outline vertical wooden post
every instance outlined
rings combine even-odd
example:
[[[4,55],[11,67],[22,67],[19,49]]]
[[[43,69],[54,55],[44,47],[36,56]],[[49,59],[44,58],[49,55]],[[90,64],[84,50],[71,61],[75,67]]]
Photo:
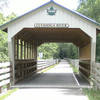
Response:
[[[27,60],[28,58],[28,41],[27,43]]]
[[[29,44],[29,60],[31,57],[31,50],[30,41]]]
[[[16,50],[17,52],[16,43],[16,37],[14,40],[14,55],[15,59],[17,59]]]
[[[32,58],[34,58],[34,43],[32,43]]]
[[[26,59],[26,42],[24,40],[24,59]]]
[[[36,63],[35,68],[36,71],[37,67],[37,44],[35,40],[33,44],[34,48],[33,46],[34,52],[33,51],[34,55],[34,59]]]
[[[32,44],[30,42],[30,57],[32,60]]]
[[[33,51],[32,42],[31,45],[31,60],[33,57]]]
[[[22,58],[23,52],[22,54],[23,48],[23,44],[21,39],[21,43],[20,47],[21,46],[20,56],[21,60]]]
[[[11,60],[12,64],[12,77],[11,84],[14,85],[15,83],[16,78],[15,80],[16,76],[15,78],[15,61],[14,50],[15,52],[14,47],[14,38],[15,40],[14,36],[11,41],[12,45],[11,43],[12,47],[11,45],[12,55],[12,62]]]
[[[19,59],[19,40],[17,38],[17,59]]]
[[[37,45],[35,41],[34,46],[34,57],[37,62]]]
[[[7,90],[11,89],[10,88],[10,83],[8,83],[7,86]]]

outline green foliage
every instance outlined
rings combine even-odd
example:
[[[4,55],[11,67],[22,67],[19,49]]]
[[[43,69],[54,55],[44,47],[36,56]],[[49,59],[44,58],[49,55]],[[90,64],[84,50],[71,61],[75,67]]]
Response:
[[[4,61],[8,61],[9,60],[8,57],[8,34],[0,30],[0,62]],[[1,25],[10,20],[14,18],[15,18],[16,15],[13,13],[10,15],[6,17],[2,16],[4,15],[0,13],[0,25]]]
[[[78,67],[74,66],[71,64],[70,65],[72,68],[74,73],[79,74],[79,70]]]
[[[57,51],[58,45],[55,43],[44,43],[46,44],[43,44],[38,48],[38,52],[42,52],[43,54],[43,58],[45,59],[49,58],[48,59],[53,57],[53,56]]]
[[[97,37],[96,50],[96,61],[100,62],[100,34],[98,34]]]
[[[100,0],[80,0],[80,4],[77,10],[79,12],[87,16],[88,17],[89,17],[95,20],[100,23]],[[100,62],[100,34],[98,34],[97,37],[96,51],[96,60]]]
[[[0,31],[0,62],[3,61],[8,61],[8,48],[7,37],[7,33]]]
[[[100,100],[100,90],[90,89],[83,89],[83,93],[88,96],[88,99],[91,100]]]
[[[66,58],[70,58],[75,59],[73,58],[78,58],[78,48],[74,45],[71,43],[59,43],[58,46],[59,47],[58,50],[58,54],[61,59]]]
[[[70,43],[44,43],[46,44],[42,44],[38,49],[38,52],[42,52],[43,53],[43,57],[44,59],[55,58],[62,58],[60,59],[67,58],[74,58],[72,59],[77,58],[78,58],[78,49],[76,48],[77,47]]]
[[[100,22],[100,12],[99,14],[100,10],[100,0],[80,0],[80,4],[78,8],[78,12],[79,12],[87,16],[88,17],[89,17],[97,21],[98,22]]]

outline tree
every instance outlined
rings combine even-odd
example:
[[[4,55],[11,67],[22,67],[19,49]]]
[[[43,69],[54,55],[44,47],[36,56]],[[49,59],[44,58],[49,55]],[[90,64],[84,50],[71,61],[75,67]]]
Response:
[[[53,56],[57,51],[58,45],[55,43],[44,43],[46,44],[43,44],[38,48],[38,52],[42,52],[43,54],[43,58],[46,59],[52,58]]]
[[[38,52],[42,52],[43,53],[43,57],[44,59],[55,58],[62,58],[60,59],[66,58],[70,58],[75,59],[73,58],[78,58],[78,48],[74,45],[70,43],[44,43],[46,44],[42,44],[38,49]]]
[[[96,60],[100,62],[100,34],[98,34],[97,37],[96,50]]]
[[[87,16],[88,17],[89,17],[100,23],[100,0],[80,0],[80,3],[78,8],[77,11]],[[100,61],[100,32],[97,36],[96,49],[96,60],[99,61]]]
[[[58,48],[59,46],[58,50],[59,48],[59,56],[61,59],[66,58],[72,58],[73,59],[78,58],[78,48],[74,45],[71,43],[59,43],[58,46],[59,44]]]
[[[98,22],[100,22],[100,0],[80,0],[80,3],[78,9],[76,10],[84,15],[86,15],[86,16],[91,18],[97,21]]]
[[[8,61],[8,48],[7,37],[7,33],[0,31],[0,61]]]
[[[7,39],[8,35],[7,33],[0,30],[0,62],[3,61],[8,61],[9,60],[8,57],[8,37]],[[4,15],[0,13],[0,25],[1,25],[10,20],[16,17],[17,16],[13,13],[6,17],[2,16]]]

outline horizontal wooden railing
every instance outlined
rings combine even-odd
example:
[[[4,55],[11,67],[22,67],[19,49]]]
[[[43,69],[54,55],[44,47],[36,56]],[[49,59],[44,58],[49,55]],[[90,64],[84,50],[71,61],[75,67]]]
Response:
[[[36,69],[37,60],[36,62],[34,59],[26,59],[22,60],[15,60],[15,83],[25,78],[26,77],[27,77],[36,71],[37,67]]]
[[[90,60],[80,60],[79,63],[79,69],[82,74],[88,79],[90,75],[90,69],[91,71],[90,66]]]
[[[74,66],[79,68],[79,73],[83,75],[86,79],[88,79],[90,75],[90,72],[91,68],[90,70],[91,66],[90,68],[91,64],[90,66],[90,60],[88,59],[81,60],[75,59],[71,59],[67,58],[67,59],[71,65],[72,64]]]
[[[8,90],[10,88],[11,74],[11,67],[9,62],[7,63],[0,63],[0,94],[2,92],[3,86],[6,86]]]
[[[42,69],[55,64],[57,63],[57,60],[50,59],[46,60],[42,60],[44,59],[36,61],[33,59],[27,59],[25,60],[15,60],[15,83],[19,82],[20,80],[24,79],[29,76],[32,75],[34,74],[32,73],[35,73],[40,70],[42,70]]]
[[[67,61],[75,67],[78,67],[79,69],[79,59],[74,59],[66,58]]]
[[[41,59],[43,60],[38,60],[37,63],[37,67],[38,71],[39,69],[43,69],[50,66],[58,63],[58,59],[45,59],[47,60]]]
[[[95,86],[100,89],[100,63],[92,62],[92,76],[91,77]]]
[[[47,60],[42,60],[44,59],[36,61],[33,59],[28,59],[26,60],[15,60],[15,71],[14,69],[15,77],[15,83],[29,76],[30,75],[31,75],[39,70],[41,70],[45,68],[55,64],[58,63],[58,60],[49,59]],[[9,62],[5,63],[0,64],[0,93],[1,91],[3,86],[6,85],[7,85],[7,88],[9,88],[12,77],[10,76],[12,75],[11,72],[11,70],[12,72],[11,67]]]

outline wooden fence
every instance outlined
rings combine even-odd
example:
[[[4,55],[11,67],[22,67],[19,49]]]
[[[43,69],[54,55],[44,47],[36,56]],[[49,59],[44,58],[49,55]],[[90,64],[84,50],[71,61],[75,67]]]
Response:
[[[75,59],[71,59],[67,58],[67,59],[71,65],[72,64],[74,67],[78,67],[79,69],[79,73],[83,75],[86,79],[88,79],[90,75],[90,60],[83,60]]]
[[[8,89],[10,88],[11,80],[11,67],[9,62],[5,62],[7,63],[0,63],[0,93],[1,93],[4,86],[6,86],[7,90]],[[34,65],[34,61],[33,60],[29,60],[27,65],[27,61],[22,60],[24,61],[20,60],[20,61],[16,61],[16,65],[18,62],[18,65],[21,61],[21,65],[20,69],[21,67],[20,71],[18,68],[14,69],[18,72],[18,75],[20,75],[20,74],[25,76],[28,72],[29,75],[33,70],[34,72],[34,67],[35,69]],[[37,71],[40,70],[44,69],[45,68],[55,64],[58,63],[58,60],[49,59],[45,60],[41,59],[43,60],[38,60],[37,63]],[[20,77],[18,76],[19,78],[23,78],[20,76]]]
[[[23,59],[25,60],[15,60],[15,71],[14,69],[15,73],[15,83],[19,82],[19,81],[24,79],[33,74],[36,70],[36,64],[37,62],[33,59],[27,59],[29,60],[25,59],[27,60]]]
[[[92,70],[92,76],[91,77],[93,81],[95,87],[99,88],[100,90],[100,63],[97,63],[93,62],[93,63],[92,67],[93,65]]]
[[[58,59],[54,60],[55,59],[49,59],[45,60],[41,59],[43,60],[38,60],[37,65],[37,70],[40,70],[50,66],[58,63]]]
[[[79,59],[71,59],[67,58],[68,62],[74,66],[79,68]]]
[[[10,88],[11,74],[11,67],[9,63],[10,62],[6,63],[1,63],[0,66],[0,93],[1,93],[4,86],[6,86],[7,90],[8,89]]]

